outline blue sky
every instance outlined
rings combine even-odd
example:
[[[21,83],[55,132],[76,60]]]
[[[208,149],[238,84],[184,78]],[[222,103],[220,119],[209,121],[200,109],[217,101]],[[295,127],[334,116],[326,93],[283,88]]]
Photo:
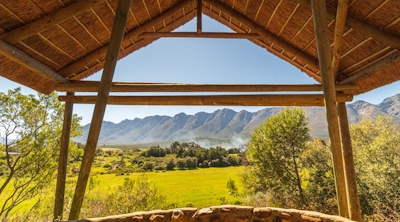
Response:
[[[206,39],[186,38],[163,38],[131,54],[118,62],[113,81],[136,82],[159,82],[182,83],[229,83],[236,84],[240,83],[247,84],[315,84],[315,81],[288,63],[271,54],[264,49],[247,40]],[[141,118],[152,115],[165,115],[172,116],[181,112],[192,114],[202,111],[211,112],[223,108],[228,108],[238,111],[245,109],[252,112],[257,111],[266,107],[231,107],[209,106],[116,106],[108,105],[106,111],[104,120],[118,123],[125,119]],[[355,97],[353,101],[362,100],[375,104],[380,103],[384,98],[392,96],[400,92],[400,81],[389,85],[385,86]],[[231,32],[231,30],[206,16],[203,16],[203,31]],[[94,105],[83,105],[75,104],[74,112],[83,117],[82,124],[90,123]],[[0,91],[4,92],[20,86],[25,94],[37,92],[1,77],[0,78]],[[193,20],[175,31],[196,31],[196,21]],[[87,80],[100,80],[101,71],[91,76]],[[147,95],[143,93],[139,95]]]

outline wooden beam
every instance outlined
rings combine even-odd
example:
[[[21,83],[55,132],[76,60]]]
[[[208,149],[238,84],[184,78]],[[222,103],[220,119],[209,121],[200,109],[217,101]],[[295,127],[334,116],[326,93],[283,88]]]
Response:
[[[301,50],[297,48],[286,42],[280,38],[266,30],[251,20],[247,18],[238,12],[222,3],[216,0],[207,0],[207,2],[213,6],[216,7],[224,13],[238,21],[249,28],[253,32],[257,33],[262,37],[267,39],[274,44],[275,44],[292,55],[301,60],[309,66],[319,69],[318,60],[307,54]]]
[[[261,39],[264,38],[255,33],[232,33],[224,32],[226,33],[216,32],[204,32],[200,33],[194,32],[146,32],[139,35],[139,37],[148,38],[160,38],[164,37],[185,38],[218,38],[239,39]]]
[[[190,3],[194,0],[183,0],[161,14],[153,18],[145,23],[134,29],[125,34],[123,41],[132,39],[136,38],[141,34],[147,31],[147,30],[160,23],[164,20],[170,17],[180,10],[181,10]],[[59,71],[60,74],[64,76],[70,77],[74,76],[74,72],[88,65],[97,59],[102,57],[106,53],[108,48],[108,44],[92,52],[74,63]]]
[[[127,83],[112,83],[110,90],[112,92],[280,92],[284,91],[289,92],[322,91],[322,85],[317,84],[299,85],[273,85],[251,84],[240,85],[236,84],[149,84]],[[97,92],[99,87],[99,82],[91,82],[85,84],[83,80],[80,84],[59,84],[55,86],[55,91],[66,92]],[[337,85],[336,91],[353,90],[359,89],[358,85]]]
[[[72,121],[73,109],[73,103],[67,102],[66,104],[65,102],[64,115],[62,134],[60,148],[60,152],[58,168],[58,172],[57,179],[55,196],[54,215],[54,221],[61,221],[62,219],[64,207],[64,200],[66,180],[67,173],[68,155],[68,151],[70,139],[71,125]],[[74,93],[68,92],[66,96],[74,96]]]
[[[105,111],[109,94],[110,88],[115,70],[119,52],[124,34],[127,18],[129,14],[130,7],[132,0],[119,0],[115,15],[115,17],[107,53],[106,60],[98,92],[98,95],[96,99],[94,111],[90,127],[80,170],[69,216],[69,220],[74,220],[78,219],[90,173],[92,164],[94,157]]]
[[[29,69],[43,77],[57,83],[69,83],[69,80],[61,76],[48,67],[16,48],[12,46],[1,40],[0,41],[0,53],[17,63],[26,68]]]
[[[118,105],[215,105],[238,106],[323,106],[324,104],[323,95],[319,94],[276,94],[266,95],[260,94],[262,95],[203,95],[181,96],[110,96],[107,104]],[[81,104],[93,104],[96,100],[96,96],[59,96],[59,100],[63,102],[71,102]],[[342,94],[337,97],[339,101],[343,102],[352,100],[352,95],[346,95]]]
[[[390,34],[384,31],[376,29],[371,27],[367,24],[366,23],[354,18],[350,17],[349,16],[346,20],[346,26],[350,27],[356,31],[361,33],[368,37],[370,37],[377,41],[378,41],[387,46],[389,46],[393,48],[394,49],[399,49],[400,51],[400,38],[396,36]],[[311,9],[311,5],[309,0],[292,0],[294,1],[301,4],[303,6]],[[336,17],[335,13],[331,11],[327,11],[327,18],[334,20],[336,19]]]
[[[77,2],[59,10],[51,14],[45,16],[28,24],[22,26],[18,28],[4,34],[0,36],[0,39],[12,45],[18,42],[28,38],[49,29],[58,24],[72,17],[80,14],[88,10],[93,7],[105,2],[105,0],[81,0]]]
[[[339,208],[339,214],[344,217],[348,218],[348,211],[345,180],[343,165],[343,155],[341,149],[341,144],[339,126],[338,118],[337,101],[335,90],[334,75],[333,75],[331,54],[329,38],[329,30],[327,22],[326,9],[325,1],[317,0],[311,0],[314,25],[320,69],[324,94],[325,105],[332,152],[334,169],[336,190]]]
[[[347,14],[348,9],[349,5],[349,0],[338,0],[338,4],[336,16],[336,20],[334,36],[333,53],[333,59],[332,64],[334,76],[334,80],[336,81],[337,79],[339,68],[340,62],[340,58],[342,53],[341,48],[342,50],[343,35],[344,33]]]
[[[197,33],[200,34],[202,33],[202,0],[197,0]]]
[[[338,110],[340,126],[341,137],[343,157],[344,167],[344,172],[346,184],[347,197],[349,213],[349,219],[361,222],[362,218],[359,198],[358,194],[356,177],[352,147],[349,129],[347,113],[346,108],[346,104],[343,102],[338,102],[337,107],[338,105]]]
[[[387,68],[391,66],[400,62],[400,53],[393,55],[382,60],[359,72],[352,75],[341,81],[340,80],[340,84],[346,84],[351,83],[368,76],[369,75],[379,70],[382,70]]]

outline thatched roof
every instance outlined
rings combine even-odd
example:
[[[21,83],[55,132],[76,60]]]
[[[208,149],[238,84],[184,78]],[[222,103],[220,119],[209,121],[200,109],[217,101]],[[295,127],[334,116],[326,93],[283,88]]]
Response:
[[[0,5],[0,36],[2,48],[0,52],[0,75],[44,93],[52,92],[56,84],[68,80],[81,80],[102,69],[104,62],[117,4],[117,0],[29,0],[11,1],[1,0]],[[277,56],[287,61],[320,82],[315,36],[311,11],[308,0],[205,0],[203,4],[203,13],[218,21],[239,33],[256,33],[265,38],[249,40]],[[349,6],[342,46],[338,78],[337,83],[353,83],[359,85],[360,89],[349,92],[354,95],[366,92],[378,87],[400,80],[400,5],[398,0],[352,0]],[[163,0],[133,0],[120,53],[121,58],[157,40],[153,38],[145,38],[140,35],[145,32],[169,32],[195,18],[197,5],[195,1]],[[327,0],[327,7],[332,44],[334,39],[337,0]],[[22,65],[4,52],[3,45],[14,47],[30,56],[24,59],[28,65]],[[57,76],[48,79],[32,68],[26,68],[33,63],[31,57]]]

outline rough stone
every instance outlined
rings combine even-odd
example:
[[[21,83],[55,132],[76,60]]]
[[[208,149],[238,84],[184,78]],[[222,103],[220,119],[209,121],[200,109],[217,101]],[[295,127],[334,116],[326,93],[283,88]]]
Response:
[[[338,216],[328,215],[316,212],[291,209],[273,208],[269,207],[259,208],[254,208],[249,206],[223,205],[221,206],[213,206],[205,208],[199,210],[195,208],[181,208],[169,210],[158,210],[142,212],[136,212],[128,214],[110,216],[106,217],[87,219],[77,220],[72,222],[351,222],[351,220]]]

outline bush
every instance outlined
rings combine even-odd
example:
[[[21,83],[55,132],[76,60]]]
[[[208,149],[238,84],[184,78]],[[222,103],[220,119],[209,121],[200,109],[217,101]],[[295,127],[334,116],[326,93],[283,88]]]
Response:
[[[166,170],[173,170],[174,169],[176,165],[173,159],[170,159],[166,165]]]

